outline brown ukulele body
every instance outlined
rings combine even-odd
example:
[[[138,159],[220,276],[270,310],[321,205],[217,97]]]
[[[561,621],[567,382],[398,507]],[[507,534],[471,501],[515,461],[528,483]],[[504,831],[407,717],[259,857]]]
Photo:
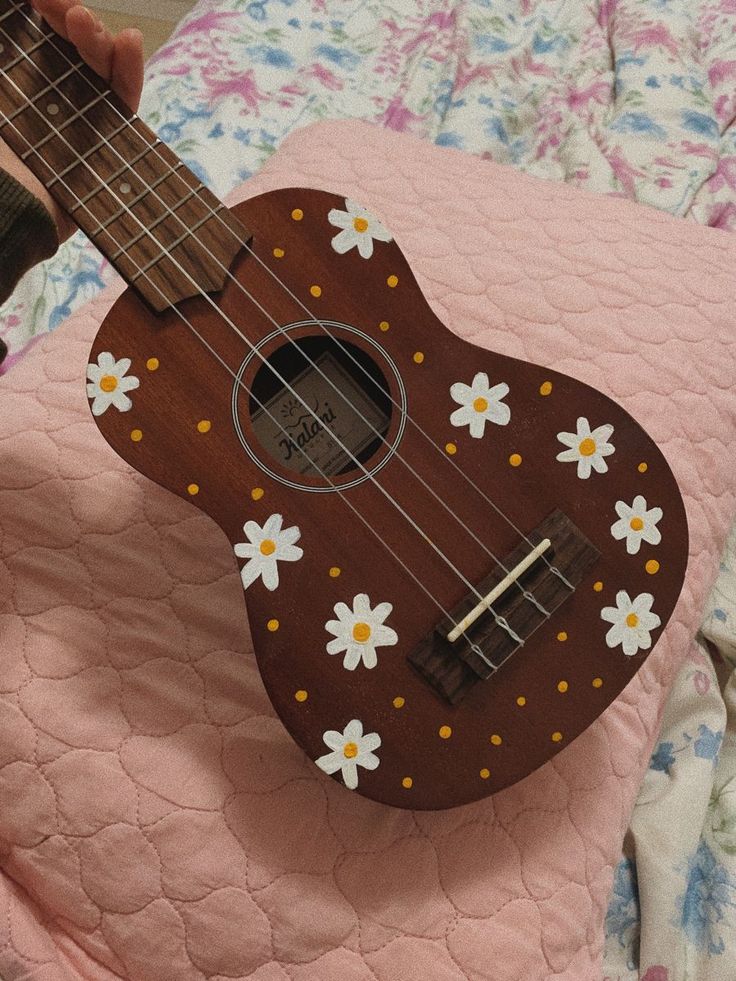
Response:
[[[305,753],[338,779],[374,799],[401,807],[438,808],[469,802],[508,786],[545,762],[593,722],[629,681],[651,648],[644,642],[632,654],[606,640],[619,615],[621,636],[638,616],[618,598],[623,590],[639,612],[639,628],[658,617],[648,642],[653,646],[676,605],[687,563],[687,526],[680,492],[663,456],[635,421],[606,395],[554,371],[475,347],[452,334],[431,312],[395,242],[377,241],[367,260],[354,247],[341,254],[331,244],[340,230],[327,219],[331,211],[348,213],[345,199],[319,191],[287,188],[242,203],[233,212],[251,232],[250,251],[240,251],[221,294],[189,299],[155,317],[131,289],[116,302],[99,331],[90,361],[96,366],[101,355],[131,360],[126,376],[139,379],[125,412],[112,404],[96,417],[105,438],[135,469],[204,510],[221,526],[234,548],[241,544],[239,565],[278,570],[278,585],[249,573],[246,600],[256,658],[274,708]],[[495,561],[527,549],[524,538],[560,510],[588,541],[594,552],[577,586],[490,678],[475,678],[457,702],[443,697],[408,660],[457,604],[475,605],[474,587],[500,568]],[[341,430],[357,460],[335,473],[340,448],[326,445],[326,430],[340,426],[344,415],[339,396],[313,371],[312,360],[332,379],[344,379],[353,404],[383,437],[372,442],[362,422]],[[481,425],[458,422],[457,384],[474,388],[465,414],[487,408],[494,396],[507,407]],[[578,433],[581,463],[556,459],[569,448],[558,436]],[[494,619],[486,612],[467,633],[482,647]],[[263,362],[267,359],[306,401],[282,392]],[[307,452],[330,474],[302,473]],[[610,444],[604,470],[593,467],[604,438]],[[640,496],[647,502],[644,520],[626,510]],[[252,388],[279,424],[248,396]],[[611,534],[624,513],[625,537]],[[583,418],[599,445],[578,427]],[[519,586],[509,591],[524,605]]]

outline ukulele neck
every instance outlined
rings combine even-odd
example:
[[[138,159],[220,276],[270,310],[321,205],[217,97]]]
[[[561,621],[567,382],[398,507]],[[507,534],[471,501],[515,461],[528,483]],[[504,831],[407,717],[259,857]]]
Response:
[[[0,135],[114,267],[157,313],[188,297],[222,289],[232,260],[249,236],[237,219],[110,89],[80,58],[75,48],[56,34],[25,4],[0,1]]]

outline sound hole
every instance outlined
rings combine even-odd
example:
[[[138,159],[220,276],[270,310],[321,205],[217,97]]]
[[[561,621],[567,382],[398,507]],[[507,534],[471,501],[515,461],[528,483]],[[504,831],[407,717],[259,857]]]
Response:
[[[323,334],[296,338],[283,344],[269,356],[256,373],[252,383],[249,410],[254,433],[266,453],[282,467],[297,474],[333,478],[360,471],[380,447],[390,426],[392,405],[385,376],[374,360],[362,349],[342,339],[338,342]]]

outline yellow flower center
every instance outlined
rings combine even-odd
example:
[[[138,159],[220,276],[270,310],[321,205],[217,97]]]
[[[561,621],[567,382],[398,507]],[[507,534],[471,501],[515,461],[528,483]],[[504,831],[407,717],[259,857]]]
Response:
[[[364,232],[368,229],[369,223],[365,218],[361,217],[356,217],[353,222],[353,226],[356,231],[360,233]]]
[[[276,546],[273,540],[268,539],[264,539],[261,543],[259,547],[262,554],[266,556],[270,556],[275,552]]]
[[[345,758],[352,759],[356,757],[358,753],[358,745],[354,742],[349,742],[345,744],[343,751]]]
[[[108,393],[114,392],[118,386],[118,379],[113,375],[105,375],[100,380],[99,385],[102,391]]]
[[[579,451],[582,456],[592,456],[596,451],[596,445],[595,440],[588,436],[587,438],[583,439],[579,445]]]
[[[366,622],[357,622],[353,628],[352,634],[355,641],[359,643],[366,643],[369,639],[371,635],[371,628]]]
[[[643,520],[639,517],[633,517],[630,522],[630,528],[635,531],[641,531],[644,526]]]
[[[631,628],[635,628],[638,624],[639,620],[638,616],[634,612],[628,614],[626,618],[626,625]]]
[[[474,410],[479,413],[485,412],[488,408],[488,400],[482,397],[479,397],[474,400],[473,405]]]

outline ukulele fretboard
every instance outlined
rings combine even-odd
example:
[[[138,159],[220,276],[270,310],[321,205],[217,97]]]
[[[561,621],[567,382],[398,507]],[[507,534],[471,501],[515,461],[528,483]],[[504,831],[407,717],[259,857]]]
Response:
[[[246,229],[153,132],[110,89],[80,58],[74,47],[53,32],[27,5],[0,0],[0,134],[119,272],[157,312],[191,295],[222,289],[232,260],[248,236]]]

